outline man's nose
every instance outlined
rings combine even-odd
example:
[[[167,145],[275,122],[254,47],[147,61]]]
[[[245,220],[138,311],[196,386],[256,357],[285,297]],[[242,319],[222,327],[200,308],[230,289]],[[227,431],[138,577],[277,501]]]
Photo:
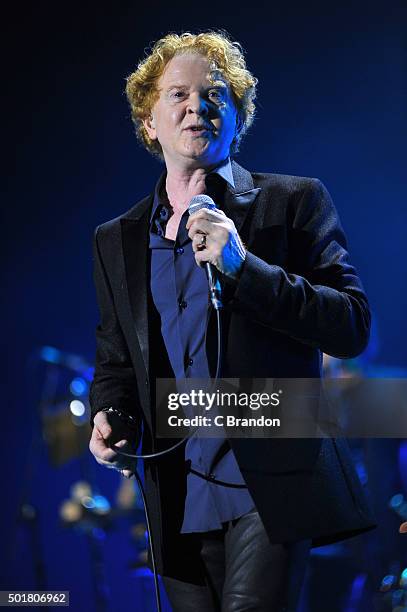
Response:
[[[196,113],[200,115],[208,113],[208,106],[207,101],[204,97],[199,94],[194,94],[189,97],[188,106],[188,112]]]

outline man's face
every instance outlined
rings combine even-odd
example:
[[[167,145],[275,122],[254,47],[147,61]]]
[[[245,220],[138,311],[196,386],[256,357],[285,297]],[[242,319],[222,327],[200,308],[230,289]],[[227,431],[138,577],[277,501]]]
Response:
[[[168,63],[158,83],[159,97],[152,110],[151,117],[144,124],[150,138],[159,140],[167,167],[187,168],[216,165],[222,161],[229,155],[230,145],[236,133],[237,111],[228,85],[219,72],[211,70],[208,60],[200,54],[190,53],[176,56]]]

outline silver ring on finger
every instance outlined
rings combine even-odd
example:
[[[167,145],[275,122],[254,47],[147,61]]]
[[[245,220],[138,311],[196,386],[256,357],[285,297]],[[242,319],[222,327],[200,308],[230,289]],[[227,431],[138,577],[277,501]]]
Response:
[[[202,234],[200,241],[198,244],[198,248],[202,248],[206,247],[206,234]]]

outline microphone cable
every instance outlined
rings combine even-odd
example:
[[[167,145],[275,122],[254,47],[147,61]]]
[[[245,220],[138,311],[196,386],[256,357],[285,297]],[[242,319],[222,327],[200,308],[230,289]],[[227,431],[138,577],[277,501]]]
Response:
[[[146,522],[151,559],[154,579],[155,593],[157,612],[162,612],[161,600],[154,547],[152,535],[150,515],[148,510],[147,501],[142,481],[136,468],[134,474],[140,492],[146,517]],[[157,459],[173,451],[193,436],[199,428],[198,425],[186,436],[174,445],[167,449],[155,453],[145,454],[134,454],[126,452],[116,448],[114,444],[109,446],[118,454],[130,458],[136,459],[153,460]],[[215,377],[211,388],[214,389],[220,376],[223,358],[221,310],[216,308],[217,324],[217,364]],[[210,478],[203,474],[191,469],[190,471],[195,474],[212,483],[232,488],[247,488],[245,484],[230,483],[216,479],[212,477]]]
[[[146,523],[154,581],[155,595],[157,612],[162,612],[161,597],[160,593],[157,568],[152,534],[150,514],[148,508],[146,496],[141,478],[136,468],[134,474],[140,492],[146,518]],[[186,436],[174,445],[167,449],[155,453],[139,455],[125,452],[120,449],[116,448],[114,444],[109,446],[118,454],[129,458],[149,460],[157,459],[173,451],[180,446],[195,434],[199,427],[197,426]],[[215,378],[213,382],[212,389],[215,387],[220,376],[223,357],[222,336],[221,313],[220,309],[216,309],[217,327],[217,364]],[[225,483],[228,486],[234,486],[233,484]],[[210,482],[216,482],[212,478]],[[239,488],[245,485],[237,485]],[[219,480],[219,485],[223,482]]]

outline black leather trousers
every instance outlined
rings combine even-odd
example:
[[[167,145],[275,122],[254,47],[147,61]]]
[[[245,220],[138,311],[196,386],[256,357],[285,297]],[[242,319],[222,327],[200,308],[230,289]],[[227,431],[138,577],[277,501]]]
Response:
[[[286,544],[270,543],[257,510],[254,509],[241,517],[225,524],[222,530],[197,534],[187,534],[199,539],[197,550],[202,575],[195,580],[183,581],[173,577],[163,576],[163,583],[174,612],[295,612],[298,602],[307,564],[311,541],[307,540]]]

